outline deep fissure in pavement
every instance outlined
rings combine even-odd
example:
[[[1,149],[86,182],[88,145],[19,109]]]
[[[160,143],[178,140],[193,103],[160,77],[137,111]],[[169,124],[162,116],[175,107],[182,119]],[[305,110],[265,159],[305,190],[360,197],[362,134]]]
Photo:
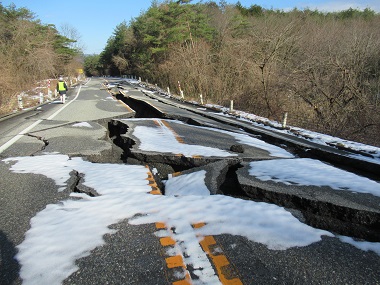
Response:
[[[292,209],[296,209],[302,213],[306,223],[311,226],[334,232],[341,235],[350,236],[376,242],[380,242],[380,214],[375,212],[350,208],[323,201],[310,199],[287,193],[282,193],[273,191],[256,186],[246,185],[241,185],[244,192],[253,200],[262,202],[266,202]]]
[[[230,165],[224,179],[224,180],[219,189],[220,193],[225,195],[232,196],[237,198],[248,199],[249,197],[243,190],[238,180],[237,174],[236,171],[243,166],[240,164]]]
[[[44,145],[38,150],[31,154],[29,155],[31,156],[35,155],[35,153],[43,151],[49,144],[49,141],[43,137],[35,135],[28,133],[27,133],[24,135],[35,138],[40,141],[42,141]]]
[[[260,202],[265,202],[275,204],[289,209],[292,214],[303,222],[314,227],[334,232],[338,234],[360,238],[372,241],[380,241],[380,220],[379,213],[362,210],[353,209],[322,201],[305,199],[296,195],[272,192],[263,188],[244,185],[239,182],[237,172],[240,167],[243,167],[238,163],[233,163],[228,166],[227,171],[221,172],[219,178],[218,188],[214,194],[221,194],[243,199],[249,199]],[[164,186],[160,181],[168,179],[168,175],[174,172],[190,170],[194,168],[210,165],[222,159],[209,158],[205,157],[197,158],[178,156],[171,154],[147,153],[132,150],[136,142],[126,135],[129,128],[126,124],[116,120],[108,121],[109,138],[123,152],[120,158],[124,163],[133,164],[146,164],[150,165],[151,169],[156,168],[158,173],[155,177],[162,192],[165,192]],[[129,99],[125,97],[123,101],[129,104],[136,112],[136,118],[156,118],[161,119],[167,117],[163,114],[159,113],[156,109],[141,101]],[[199,125],[198,122],[184,118],[174,118],[195,125]]]
[[[138,118],[163,118],[163,114],[144,101],[136,100],[129,97],[125,97],[125,96],[121,94],[117,94],[119,95],[116,95],[116,98],[124,102],[136,112],[135,117]]]
[[[74,170],[70,173],[70,175],[72,182],[70,187],[71,192],[85,194],[91,197],[94,197],[99,196],[99,195],[96,190],[83,184],[84,180],[84,174],[82,174]]]

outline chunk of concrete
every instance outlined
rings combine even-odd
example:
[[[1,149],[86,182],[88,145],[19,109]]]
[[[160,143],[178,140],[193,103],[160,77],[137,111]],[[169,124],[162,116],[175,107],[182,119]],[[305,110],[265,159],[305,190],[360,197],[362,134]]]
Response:
[[[243,167],[237,170],[237,174],[238,180],[244,192],[253,200],[271,203],[288,208],[299,210],[304,216],[307,224],[343,235],[351,236],[377,242],[380,242],[380,198],[369,194],[354,193],[348,190],[335,190],[326,186],[321,187],[313,186],[288,185],[284,183],[271,181],[263,181],[249,174],[249,162],[243,162]]]
[[[205,183],[211,195],[222,194],[220,190],[221,185],[223,184],[226,178],[226,175],[230,167],[236,165],[240,163],[240,159],[226,159],[213,162],[206,165],[198,167],[195,167],[191,169],[182,171],[180,173],[176,173],[176,175],[183,175],[193,173],[198,171],[205,170],[206,172]]]

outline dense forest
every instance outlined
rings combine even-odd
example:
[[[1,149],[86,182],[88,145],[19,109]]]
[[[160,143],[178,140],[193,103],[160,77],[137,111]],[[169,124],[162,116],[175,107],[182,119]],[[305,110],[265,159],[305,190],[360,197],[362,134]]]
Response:
[[[227,106],[233,99],[235,108],[280,121],[284,112],[288,112],[289,124],[345,138],[380,146],[380,15],[369,9],[362,10],[350,9],[341,12],[325,13],[315,10],[296,10],[288,11],[265,9],[260,6],[243,7],[240,3],[231,6],[224,1],[192,4],[189,0],[177,1],[153,1],[150,7],[129,23],[123,22],[117,26],[101,54],[88,56],[85,60],[85,69],[88,75],[112,75],[133,74],[178,93],[178,80],[188,99],[198,98],[201,93],[205,101]]]
[[[0,114],[8,113],[13,110],[17,103],[17,96],[22,91],[27,90],[41,80],[51,78],[56,78],[61,74],[67,75],[74,74],[82,65],[78,57],[81,53],[75,44],[75,40],[60,34],[57,30],[55,26],[42,24],[39,20],[35,19],[34,14],[26,8],[17,8],[13,5],[5,7],[0,3],[0,97]],[[70,33],[70,26],[66,30]]]

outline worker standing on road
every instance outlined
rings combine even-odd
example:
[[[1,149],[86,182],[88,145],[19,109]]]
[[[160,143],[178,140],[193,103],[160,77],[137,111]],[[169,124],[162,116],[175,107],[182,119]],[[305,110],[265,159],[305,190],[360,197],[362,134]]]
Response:
[[[59,81],[57,82],[57,86],[56,88],[60,96],[61,103],[65,104],[66,95],[68,88],[66,84],[63,79],[63,77],[59,77]]]

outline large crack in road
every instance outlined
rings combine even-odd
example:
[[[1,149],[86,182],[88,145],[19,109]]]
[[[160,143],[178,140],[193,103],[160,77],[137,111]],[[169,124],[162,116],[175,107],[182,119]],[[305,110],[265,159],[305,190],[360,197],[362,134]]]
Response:
[[[247,199],[275,204],[286,208],[301,221],[311,226],[330,231],[342,235],[365,239],[371,241],[380,241],[380,212],[358,207],[348,207],[327,201],[301,195],[287,191],[276,191],[271,183],[262,182],[254,184],[245,182],[240,173],[244,171],[244,158],[198,157],[190,157],[168,153],[159,153],[138,151],[135,147],[137,143],[135,139],[131,134],[131,127],[127,122],[115,119],[101,121],[101,123],[108,128],[108,138],[118,151],[108,153],[102,153],[102,162],[106,161],[108,156],[114,163],[117,156],[120,162],[131,164],[148,164],[150,168],[158,170],[155,177],[162,193],[165,193],[165,184],[161,182],[176,172],[189,173],[203,169],[207,170],[206,182],[210,189],[210,194],[221,194],[243,199]],[[136,112],[135,118],[166,119],[179,120],[190,126],[201,126],[202,123],[192,118],[164,114],[146,102],[120,95],[118,99],[122,100]],[[229,150],[244,154],[245,150],[243,145],[229,145]],[[287,149],[292,150],[297,158],[301,151],[293,147]],[[99,162],[99,157],[90,157],[89,160]],[[303,158],[306,152],[301,152]],[[284,185],[277,184],[280,188]],[[312,191],[321,191],[313,189]]]

